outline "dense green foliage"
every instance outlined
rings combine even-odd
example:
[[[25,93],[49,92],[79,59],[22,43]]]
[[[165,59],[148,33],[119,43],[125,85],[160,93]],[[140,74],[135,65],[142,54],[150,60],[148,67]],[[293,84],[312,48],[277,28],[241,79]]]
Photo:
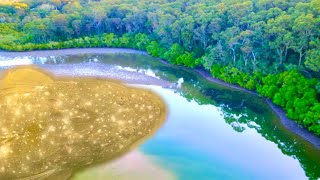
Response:
[[[2,49],[15,49],[16,44],[37,43],[46,43],[52,41],[62,41],[87,36],[100,35],[104,33],[113,33],[119,36],[128,33],[138,34],[143,32],[168,48],[174,44],[178,44],[188,52],[193,52],[196,58],[203,57],[201,62],[207,69],[211,69],[211,64],[230,65],[248,73],[258,70],[271,73],[292,68],[306,69],[319,72],[319,50],[320,0],[292,0],[288,1],[280,0],[196,0],[187,1],[183,0],[150,0],[146,1],[134,0],[20,0],[20,3],[6,4],[0,5],[0,41]]]
[[[308,79],[302,76],[298,71],[294,70],[287,71],[277,74],[271,74],[264,76],[258,71],[251,75],[244,73],[233,67],[226,67],[222,68],[216,65],[214,65],[211,70],[213,76],[228,82],[236,84],[240,86],[252,90],[256,90],[260,94],[271,99],[275,104],[285,109],[289,118],[293,119],[302,124],[310,130],[319,135],[320,133],[320,115],[319,90],[320,83],[319,83],[318,79]]]
[[[318,79],[310,77],[319,77],[320,69],[320,42],[319,38],[320,26],[320,0],[292,0],[288,2],[283,0],[231,0],[193,0],[189,1],[179,0],[152,0],[148,1],[128,0],[21,0],[20,3],[6,4],[0,5],[0,49],[6,50],[21,51],[39,49],[53,49],[87,47],[128,47],[147,51],[152,56],[165,59],[174,64],[187,66],[192,68],[201,66],[210,71],[214,77],[258,92],[286,110],[288,117],[295,120],[304,125],[320,136],[320,84]]]

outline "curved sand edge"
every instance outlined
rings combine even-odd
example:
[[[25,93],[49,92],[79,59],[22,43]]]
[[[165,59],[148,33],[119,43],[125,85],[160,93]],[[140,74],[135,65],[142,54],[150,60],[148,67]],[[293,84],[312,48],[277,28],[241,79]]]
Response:
[[[103,164],[96,167],[90,168],[83,171],[75,174],[71,180],[85,180],[90,179],[103,180],[107,179],[128,180],[136,179],[143,180],[172,180],[176,179],[175,175],[169,171],[161,167],[154,162],[152,157],[145,155],[137,150],[135,150],[116,160],[110,163]]]
[[[0,56],[8,57],[25,56],[47,57],[51,55],[57,56],[62,55],[92,54],[107,54],[128,53],[148,55],[146,52],[134,49],[118,48],[79,48],[77,49],[72,49],[50,50],[43,50],[23,52],[14,52],[0,51]],[[275,114],[278,116],[283,126],[300,137],[309,142],[314,146],[320,150],[320,137],[312,133],[305,128],[301,126],[296,122],[287,118],[284,110],[274,104],[266,99],[266,101]],[[258,95],[256,92],[234,85],[212,77],[209,72],[202,69],[194,69],[183,67],[182,68],[195,71],[199,74],[204,78],[214,83],[222,85],[231,88],[246,92],[251,94]],[[144,81],[143,79],[139,78],[132,79],[128,78],[118,77],[117,80],[123,81],[127,83],[153,85],[160,85],[168,87],[172,84],[166,82],[156,79],[148,79]],[[157,58],[161,62],[167,65],[171,65],[167,61]],[[129,77],[133,75],[139,73],[132,72]]]

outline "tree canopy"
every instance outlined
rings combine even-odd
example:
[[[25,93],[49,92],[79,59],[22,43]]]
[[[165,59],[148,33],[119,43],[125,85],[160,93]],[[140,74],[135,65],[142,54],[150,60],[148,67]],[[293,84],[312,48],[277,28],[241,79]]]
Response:
[[[21,0],[19,1],[1,1],[0,6],[0,49],[19,51],[38,49],[54,49],[78,47],[129,47],[146,51],[153,56],[165,59],[174,64],[192,67],[203,67],[211,72],[213,76],[248,89],[257,91],[262,95],[272,99],[274,103],[284,108],[290,118],[296,120],[314,132],[320,135],[320,85],[319,81],[320,73],[320,42],[319,38],[320,30],[320,0],[314,0],[198,0],[55,0]]]

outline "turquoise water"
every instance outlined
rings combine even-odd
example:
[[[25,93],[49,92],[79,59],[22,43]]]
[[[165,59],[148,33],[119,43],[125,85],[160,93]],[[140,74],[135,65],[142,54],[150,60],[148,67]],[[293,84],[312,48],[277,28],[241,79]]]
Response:
[[[173,174],[179,179],[243,179],[318,179],[320,175],[320,151],[313,146],[282,126],[279,119],[262,99],[253,95],[221,86],[208,81],[192,71],[178,67],[163,64],[151,57],[139,54],[71,55],[57,55],[48,53],[49,58],[25,57],[29,62],[37,64],[54,72],[91,75],[89,76],[101,75],[105,66],[106,72],[111,66],[134,72],[143,73],[171,83],[176,83],[178,79],[183,78],[182,88],[172,88],[157,86],[147,86],[161,95],[168,105],[169,111],[168,120],[162,129],[153,137],[140,146],[139,150],[144,154],[152,157],[154,163]]]
[[[174,172],[179,179],[222,179],[222,178],[235,179],[302,179],[305,175],[298,161],[291,157],[284,155],[275,143],[266,140],[253,129],[247,127],[242,133],[235,131],[229,124],[225,123],[221,108],[210,105],[200,105],[194,101],[188,101],[179,95],[167,90],[152,88],[162,95],[169,104],[170,113],[168,121],[164,127],[157,135],[147,142],[141,148],[142,152],[156,157],[162,166]]]

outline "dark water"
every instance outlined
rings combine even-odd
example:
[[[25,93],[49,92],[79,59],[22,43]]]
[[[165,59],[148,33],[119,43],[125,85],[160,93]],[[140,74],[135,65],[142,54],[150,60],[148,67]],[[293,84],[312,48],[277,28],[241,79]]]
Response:
[[[151,57],[139,54],[71,55],[57,56],[53,53],[47,58],[27,57],[23,58],[26,63],[34,63],[58,73],[60,68],[69,67],[64,65],[75,64],[76,74],[95,76],[95,74],[101,75],[101,71],[94,72],[96,63],[108,67],[115,67],[132,72],[134,71],[142,73],[174,83],[183,78],[181,89],[170,89],[157,86],[145,86],[161,94],[169,107],[169,118],[164,127],[152,138],[138,148],[144,155],[153,156],[153,162],[170,172],[178,179],[295,179],[318,179],[320,175],[320,151],[281,125],[280,121],[264,101],[260,98],[250,94],[218,85],[208,81],[192,71],[164,64]],[[86,67],[90,67],[91,73],[81,71]],[[10,58],[1,57],[2,61]]]

